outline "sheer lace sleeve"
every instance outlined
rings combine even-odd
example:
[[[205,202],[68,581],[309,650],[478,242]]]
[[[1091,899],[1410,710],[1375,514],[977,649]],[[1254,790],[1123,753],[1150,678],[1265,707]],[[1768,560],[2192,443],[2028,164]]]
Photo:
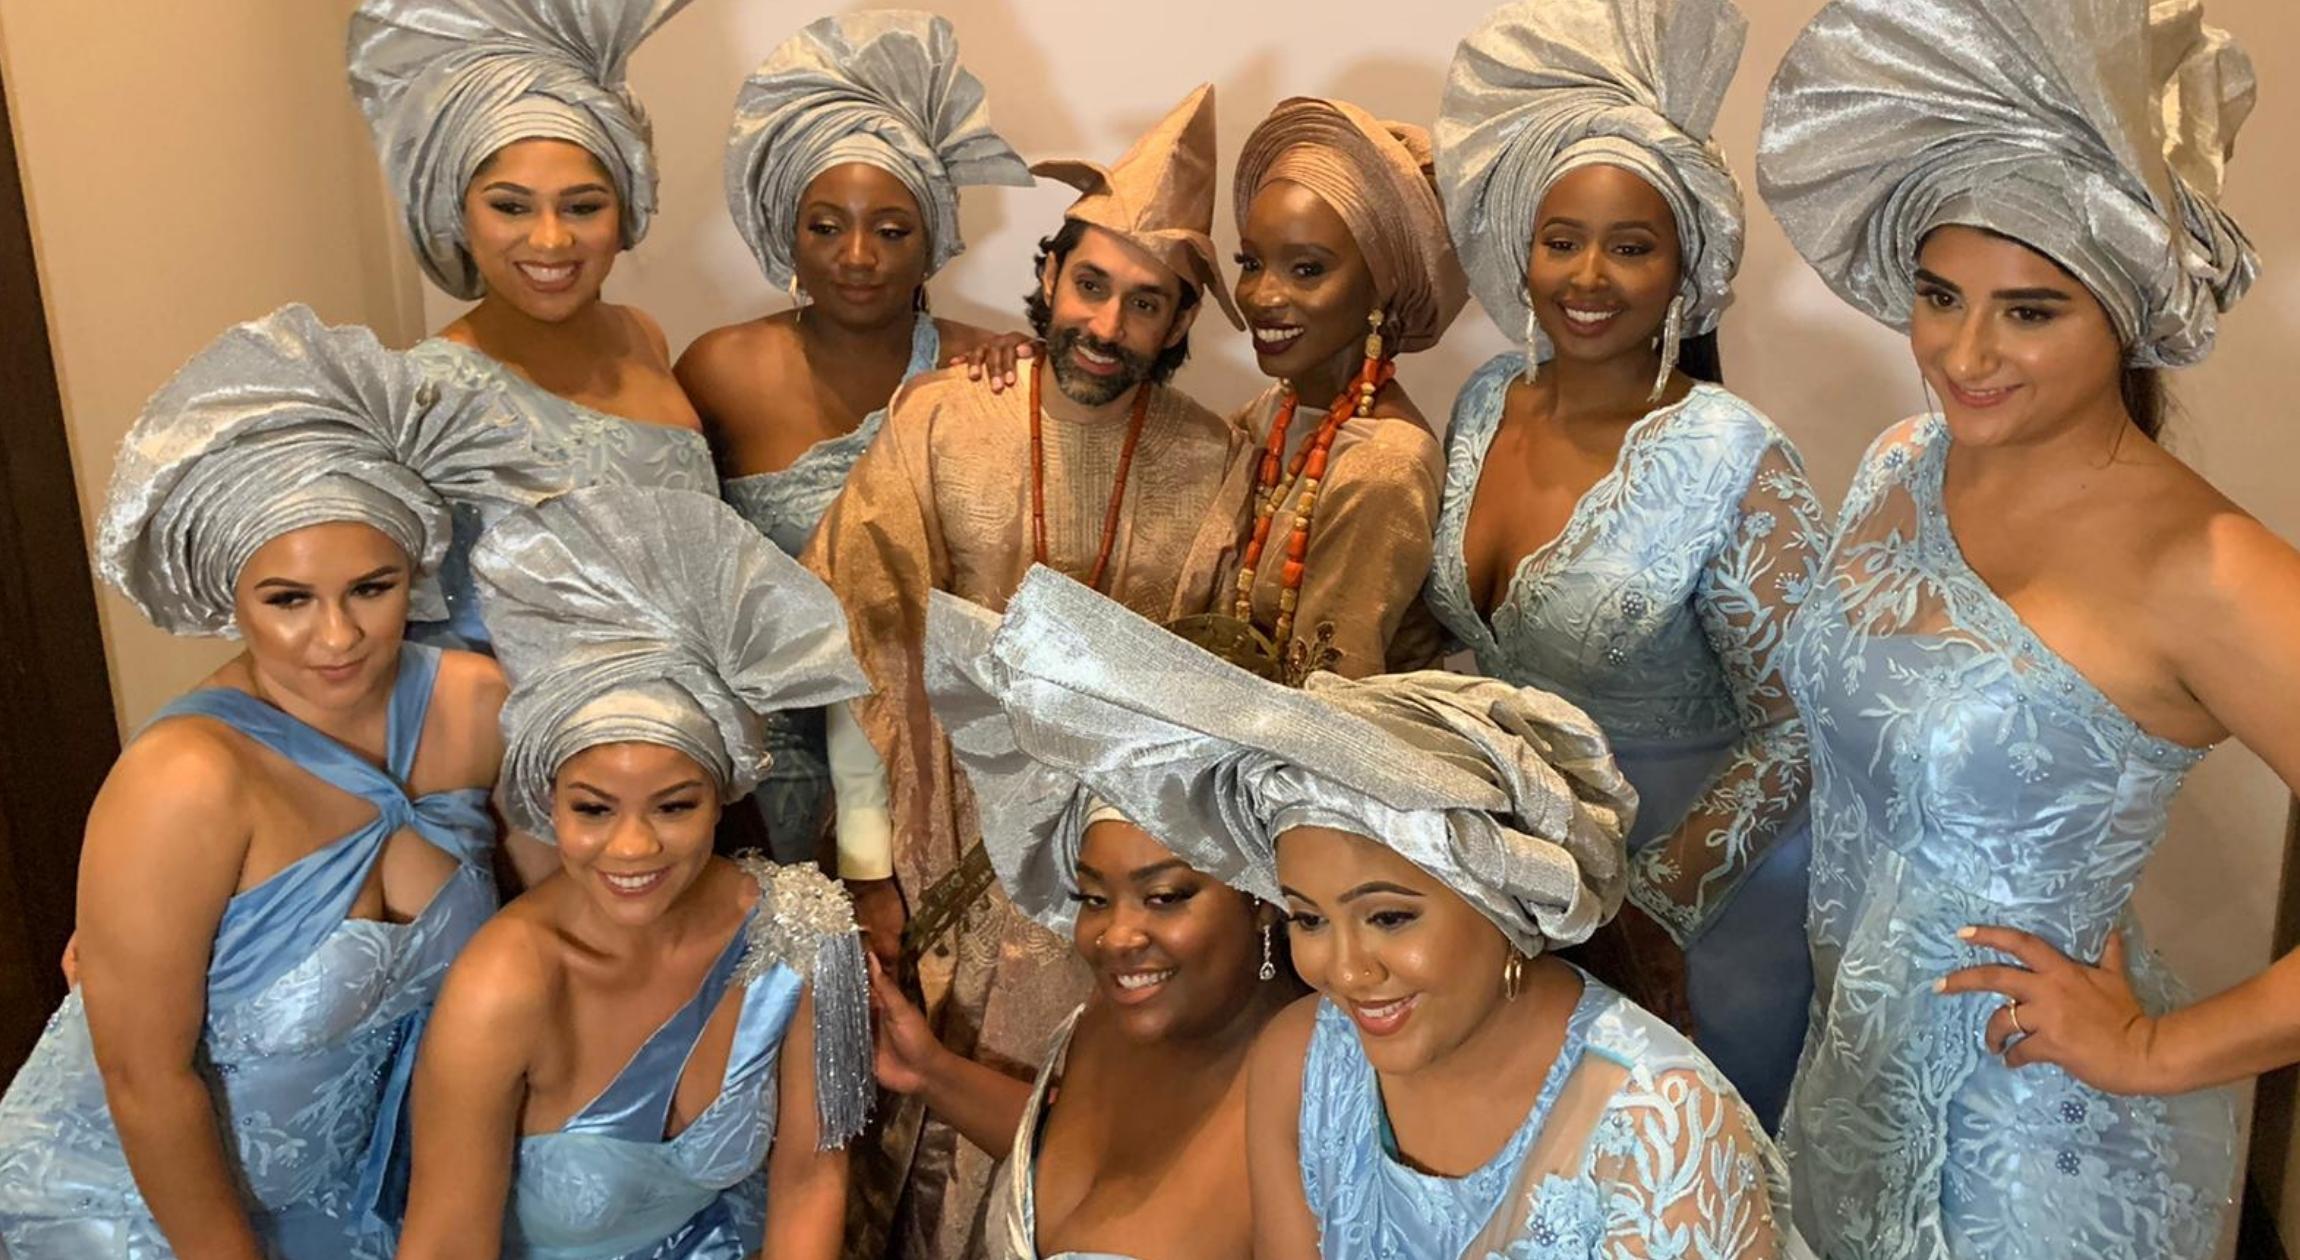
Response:
[[[1685,817],[1662,841],[1646,848],[1633,865],[1629,897],[1683,944],[1696,936],[1713,919],[1757,861],[1804,809],[1810,784],[1806,732],[1782,675],[1782,648],[1788,621],[1804,597],[1825,549],[1821,510],[1793,450],[1776,437],[1766,448],[1694,591],[1696,611],[1735,702],[1742,730],[1722,768]]]
[[[1786,1180],[1779,1161],[1740,1100],[1711,1075],[1693,1068],[1676,1068],[1650,1076],[1633,1075],[1592,1134],[1588,1184],[1594,1184],[1600,1201],[1601,1239],[1591,1253],[1612,1260],[1660,1260],[1664,1257],[1702,1257],[1706,1260],[1769,1260],[1802,1253],[1786,1213]]]

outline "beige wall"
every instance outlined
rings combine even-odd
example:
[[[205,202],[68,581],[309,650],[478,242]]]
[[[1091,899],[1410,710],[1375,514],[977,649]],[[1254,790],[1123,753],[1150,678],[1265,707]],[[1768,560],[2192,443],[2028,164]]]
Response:
[[[341,53],[349,4],[338,0],[134,0],[125,4],[0,0],[0,63],[27,193],[42,287],[87,527],[93,534],[115,448],[143,401],[186,358],[227,326],[295,300],[309,303],[327,320],[373,323],[387,338],[412,339],[421,321],[411,268],[400,266],[367,136],[346,88]],[[128,729],[230,653],[221,641],[178,640],[156,630],[107,586],[100,599],[119,717]]]

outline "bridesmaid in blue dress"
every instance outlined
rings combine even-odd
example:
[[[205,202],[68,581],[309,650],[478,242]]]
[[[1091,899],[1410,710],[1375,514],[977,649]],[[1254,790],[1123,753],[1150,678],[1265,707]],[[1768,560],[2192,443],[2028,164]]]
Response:
[[[1758,170],[1790,239],[1837,292],[1865,313],[1903,330],[1939,411],[1893,426],[1870,447],[1787,650],[1790,684],[1815,730],[1811,922],[1820,997],[1786,1125],[1801,1224],[1832,1255],[1853,1258],[2199,1257],[2214,1252],[2233,1188],[2236,1119],[2229,1082],[2300,1059],[2300,961],[2289,956],[2233,990],[2194,1003],[2138,939],[2129,900],[2185,776],[2216,742],[2235,734],[2300,788],[2300,556],[2154,441],[2164,411],[2158,369],[2196,363],[2258,267],[2243,234],[2215,203],[2224,160],[2253,95],[2249,60],[2190,3],[2065,0],[1836,0],[1790,51],[1770,96]]]
[[[583,0],[542,9],[530,0],[364,0],[352,18],[348,66],[355,95],[368,121],[420,266],[442,292],[477,303],[412,352],[441,383],[489,392],[537,466],[555,469],[563,488],[618,482],[715,493],[716,479],[698,417],[674,378],[665,335],[646,312],[602,301],[600,291],[619,254],[644,238],[655,207],[656,174],[647,119],[623,80],[630,53],[688,0]],[[443,574],[450,617],[412,631],[421,640],[485,651],[488,640],[472,591],[467,557],[486,514],[465,508]]]
[[[1011,600],[991,652],[1009,698],[1025,698],[1030,721],[1055,731],[1032,749],[1156,835],[1190,867],[1284,901],[1294,968],[1318,993],[1280,1012],[1259,1035],[1247,1068],[1247,1143],[1256,1256],[1293,1260],[1406,1256],[1568,1260],[1675,1255],[1736,1259],[1798,1255],[1781,1158],[1733,1089],[1683,1036],[1545,950],[1584,939],[1620,905],[1633,796],[1592,721],[1556,696],[1491,680],[1434,671],[1351,680],[1321,672],[1295,692],[1221,661],[1063,576],[1040,568]]]
[[[956,36],[948,20],[918,11],[871,11],[822,18],[793,35],[748,77],[738,97],[724,165],[729,209],[769,282],[791,294],[792,309],[709,331],[681,354],[676,373],[701,414],[722,474],[725,498],[786,554],[797,556],[882,424],[895,390],[951,353],[968,353],[988,336],[983,330],[926,313],[925,284],[964,248],[958,214],[960,186],[1032,183],[1025,163],[991,128],[982,85],[959,64]],[[830,786],[822,712],[780,714],[768,727],[774,765],[754,800],[778,861],[814,861]]]
[[[419,370],[361,329],[324,327],[301,306],[234,329],[189,362],[150,402],[124,442],[98,535],[99,570],[156,624],[178,634],[233,634],[244,650],[185,695],[160,709],[122,754],[91,809],[81,856],[77,985],[0,1102],[0,1253],[22,1260],[173,1256],[328,1258],[390,1254],[395,1131],[417,1036],[449,962],[495,906],[489,797],[503,750],[495,726],[506,687],[492,660],[402,643],[408,611],[439,604],[429,573],[448,541],[450,502],[518,490],[497,461],[515,458],[476,399],[424,388]]]
[[[1682,343],[1708,357],[1698,381],[1676,365],[1681,339],[1712,332],[1729,294],[1742,240],[1742,197],[1706,133],[1738,62],[1745,22],[1728,0],[1680,0],[1659,19],[1648,0],[1543,0],[1504,7],[1463,42],[1436,131],[1438,166],[1454,228],[1482,303],[1504,328],[1527,327],[1528,349],[1499,357],[1473,375],[1455,402],[1428,603],[1485,674],[1562,694],[1599,721],[1640,800],[1626,910],[1597,947],[1622,951],[1635,997],[1692,1033],[1769,1127],[1778,1122],[1802,1042],[1811,982],[1804,941],[1806,734],[1779,671],[1782,635],[1819,559],[1822,519],[1795,449],[1764,415],[1714,382],[1713,338]]]
[[[532,1260],[736,1260],[756,1254],[828,1260],[837,1254],[846,1200],[846,1143],[862,1128],[871,1096],[867,975],[845,893],[812,867],[714,856],[711,839],[721,804],[749,792],[764,766],[759,713],[846,700],[865,686],[833,594],[713,497],[637,487],[591,487],[498,520],[473,554],[487,617],[513,688],[503,710],[506,813],[557,846],[561,870],[514,901],[479,933],[447,979],[414,1083],[414,1169],[402,1258],[515,1256]]]

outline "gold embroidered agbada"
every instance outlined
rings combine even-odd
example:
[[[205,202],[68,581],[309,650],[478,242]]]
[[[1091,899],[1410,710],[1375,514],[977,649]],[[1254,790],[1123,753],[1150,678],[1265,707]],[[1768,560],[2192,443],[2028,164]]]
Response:
[[[886,768],[894,876],[915,914],[924,893],[980,842],[972,798],[929,707],[921,676],[927,592],[939,589],[999,611],[1033,563],[1028,389],[994,393],[955,370],[914,379],[892,402],[885,427],[857,464],[803,557],[839,595],[849,614],[855,649],[875,690],[849,709]],[[1152,393],[1121,505],[1104,591],[1128,607],[1161,622],[1206,610],[1239,536],[1249,474],[1244,435],[1229,422],[1168,387],[1144,386]],[[1089,980],[1070,943],[1016,914],[994,881],[948,938],[920,958],[919,977],[927,1011],[945,1045],[959,1053],[1027,1075],[1057,1024],[1086,996]],[[991,1160],[914,1107],[897,1107],[884,1128],[885,1143],[857,1166],[867,1213],[885,1219],[908,1183],[895,1255],[944,1257],[959,1255],[991,1170]],[[1124,414],[1109,422],[1079,423],[1043,417],[1047,562],[1083,582],[1099,550],[1127,427]]]

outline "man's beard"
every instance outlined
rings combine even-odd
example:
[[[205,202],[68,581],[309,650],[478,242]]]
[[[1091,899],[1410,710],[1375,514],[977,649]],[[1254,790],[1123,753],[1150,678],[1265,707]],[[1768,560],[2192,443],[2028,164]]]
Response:
[[[1155,366],[1154,359],[1093,337],[1078,325],[1054,329],[1049,339],[1049,352],[1057,385],[1068,398],[1083,406],[1098,407],[1109,403],[1149,378]],[[1078,367],[1072,355],[1080,347],[1115,361],[1119,370],[1108,376],[1092,375]]]

